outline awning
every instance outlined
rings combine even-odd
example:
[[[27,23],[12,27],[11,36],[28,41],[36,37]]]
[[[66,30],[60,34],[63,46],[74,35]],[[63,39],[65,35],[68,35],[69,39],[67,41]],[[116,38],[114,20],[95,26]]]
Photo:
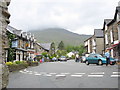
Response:
[[[32,54],[36,53],[35,52],[35,50],[28,49],[27,52],[31,53]]]
[[[18,48],[14,48],[17,50],[27,52],[27,50],[26,49]]]
[[[112,47],[116,47],[120,42],[116,44],[113,44]]]
[[[109,50],[113,49],[113,47],[112,47],[108,48],[106,49]]]

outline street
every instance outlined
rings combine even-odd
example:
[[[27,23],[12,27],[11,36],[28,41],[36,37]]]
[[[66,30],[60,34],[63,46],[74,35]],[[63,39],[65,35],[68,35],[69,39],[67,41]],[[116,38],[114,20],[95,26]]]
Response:
[[[9,84],[7,88],[118,88],[118,77],[120,77],[120,72],[118,72],[118,66],[116,65],[110,66],[112,65],[105,66],[107,65],[100,66],[95,64],[91,64],[87,66],[85,63],[77,63],[73,60],[69,60],[66,62],[47,62],[43,63],[38,66],[34,67],[30,67],[26,69],[21,70],[17,72],[10,73],[9,80]]]

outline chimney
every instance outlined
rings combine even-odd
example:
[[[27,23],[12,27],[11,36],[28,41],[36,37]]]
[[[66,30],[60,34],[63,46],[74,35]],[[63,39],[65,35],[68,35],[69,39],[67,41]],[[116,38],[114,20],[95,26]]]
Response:
[[[30,39],[31,37],[31,33],[27,33],[27,38]]]

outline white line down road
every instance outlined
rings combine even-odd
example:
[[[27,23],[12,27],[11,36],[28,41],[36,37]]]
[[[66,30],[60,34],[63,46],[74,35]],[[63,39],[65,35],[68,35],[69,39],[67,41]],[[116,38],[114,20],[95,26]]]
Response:
[[[120,74],[120,72],[113,72],[113,74]]]
[[[73,77],[82,77],[84,75],[70,75]]]
[[[36,75],[40,76],[42,74],[33,74]]]
[[[88,75],[88,77],[103,77],[103,75]]]
[[[111,75],[111,77],[120,77],[120,75]]]
[[[56,75],[56,77],[67,76],[65,75]]]
[[[53,75],[47,74],[43,75],[45,76],[50,77]]]

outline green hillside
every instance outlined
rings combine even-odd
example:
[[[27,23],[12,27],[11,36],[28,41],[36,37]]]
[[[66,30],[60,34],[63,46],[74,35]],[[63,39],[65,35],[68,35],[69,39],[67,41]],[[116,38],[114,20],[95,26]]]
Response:
[[[41,43],[44,43],[55,42],[55,43],[57,46],[59,42],[62,41],[63,41],[65,45],[72,45],[76,46],[77,45],[84,44],[84,40],[85,40],[91,36],[92,35],[80,35],[69,31],[65,29],[57,28],[47,28],[49,29],[39,30],[32,30],[28,32],[32,32],[30,33],[34,34],[35,38],[37,38],[37,41]]]

